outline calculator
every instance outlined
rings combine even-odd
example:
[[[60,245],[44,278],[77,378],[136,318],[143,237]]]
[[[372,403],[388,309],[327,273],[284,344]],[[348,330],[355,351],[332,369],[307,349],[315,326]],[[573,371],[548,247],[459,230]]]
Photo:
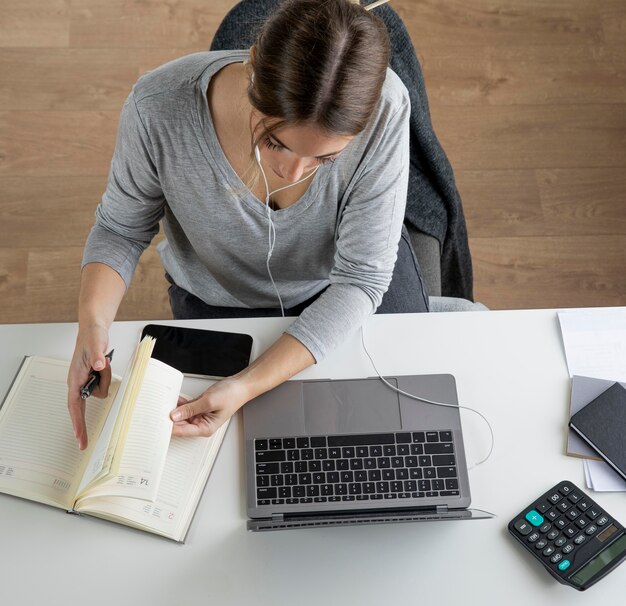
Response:
[[[626,557],[626,535],[624,527],[570,481],[562,481],[536,499],[509,522],[508,529],[512,536],[561,583],[582,591],[590,587],[619,565]]]

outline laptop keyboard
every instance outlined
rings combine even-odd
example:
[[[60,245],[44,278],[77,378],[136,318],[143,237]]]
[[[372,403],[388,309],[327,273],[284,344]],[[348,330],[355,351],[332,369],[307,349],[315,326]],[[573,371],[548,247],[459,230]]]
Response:
[[[255,439],[255,457],[257,506],[305,504],[350,501],[366,501],[459,496],[459,484],[451,430],[409,432]]]

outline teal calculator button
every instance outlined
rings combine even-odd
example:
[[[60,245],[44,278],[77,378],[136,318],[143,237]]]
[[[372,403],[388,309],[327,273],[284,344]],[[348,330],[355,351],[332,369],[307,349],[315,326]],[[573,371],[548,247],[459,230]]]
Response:
[[[525,516],[526,520],[534,526],[541,526],[544,522],[544,518],[535,510],[530,510]]]
[[[564,571],[568,569],[570,566],[570,561],[566,559],[567,560],[564,560],[558,564],[558,568],[560,571]]]

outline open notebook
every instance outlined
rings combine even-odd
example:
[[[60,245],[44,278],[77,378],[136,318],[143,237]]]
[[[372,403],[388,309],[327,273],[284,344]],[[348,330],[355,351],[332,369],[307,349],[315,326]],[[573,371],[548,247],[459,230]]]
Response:
[[[64,510],[103,518],[183,542],[227,428],[226,423],[210,438],[172,438],[169,413],[176,405],[183,377],[179,371],[150,357],[155,340],[147,336],[141,343],[123,379],[114,378],[107,399],[89,398],[86,403],[86,421],[90,438],[88,448],[82,452],[78,450],[67,408],[67,386],[68,362],[34,356],[25,358],[0,409],[0,492],[53,506]]]

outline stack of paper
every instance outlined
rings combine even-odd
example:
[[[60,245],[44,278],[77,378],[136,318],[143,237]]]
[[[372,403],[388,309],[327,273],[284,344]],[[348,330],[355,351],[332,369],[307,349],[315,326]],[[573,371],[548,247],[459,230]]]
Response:
[[[617,380],[626,387],[626,347],[626,307],[617,309],[593,309],[562,312],[558,313],[569,372],[572,379],[572,391],[570,416],[582,408],[611,386]],[[626,491],[626,482],[581,439],[570,430],[568,435],[567,454],[584,458],[583,464],[587,487],[597,491]]]

